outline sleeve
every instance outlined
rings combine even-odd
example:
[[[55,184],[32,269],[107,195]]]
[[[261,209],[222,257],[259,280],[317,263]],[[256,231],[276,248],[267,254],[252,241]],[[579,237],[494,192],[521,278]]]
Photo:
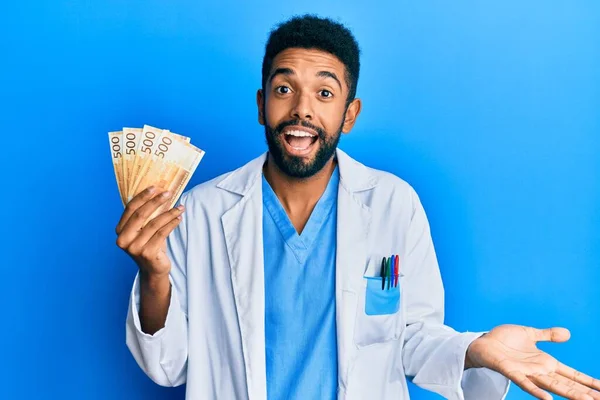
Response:
[[[164,327],[152,335],[147,334],[142,331],[138,313],[140,302],[139,273],[135,278],[130,297],[126,323],[126,344],[137,363],[150,379],[162,386],[178,386],[186,382],[188,350],[188,337],[186,266],[186,252],[185,215],[181,223],[173,230],[167,239],[167,252],[172,264],[169,278],[171,283],[171,294],[169,307]]]
[[[427,218],[417,194],[411,189],[413,211],[406,239],[404,266],[405,279],[404,284],[406,307],[406,330],[402,358],[406,376],[416,385],[452,400],[504,400],[508,392],[510,381],[499,373],[486,368],[474,368],[463,371],[468,346],[484,332],[469,332],[459,333],[444,324],[444,290]]]

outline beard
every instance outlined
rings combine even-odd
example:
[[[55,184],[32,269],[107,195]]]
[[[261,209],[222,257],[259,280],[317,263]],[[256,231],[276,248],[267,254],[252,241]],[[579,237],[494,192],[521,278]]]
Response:
[[[339,142],[345,118],[345,113],[341,124],[338,129],[333,135],[329,135],[322,129],[317,127],[306,121],[295,120],[285,121],[273,128],[267,123],[265,123],[265,134],[269,152],[278,168],[285,174],[290,177],[301,179],[305,179],[310,177],[321,171],[334,154]],[[318,141],[318,149],[313,159],[308,161],[302,157],[288,155],[285,150],[283,129],[289,126],[303,126],[314,130],[317,134],[316,145]]]

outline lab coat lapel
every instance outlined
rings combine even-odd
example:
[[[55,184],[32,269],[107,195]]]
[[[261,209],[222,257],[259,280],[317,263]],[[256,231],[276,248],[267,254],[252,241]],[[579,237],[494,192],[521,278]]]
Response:
[[[262,167],[266,158],[265,153],[228,176],[218,187],[240,195],[243,197],[221,217],[231,271],[232,284],[240,329],[248,392],[249,400],[266,399],[266,374],[264,312],[264,273],[262,207]]]
[[[374,188],[375,180],[365,166],[352,159],[338,148],[337,154],[340,176],[340,184],[338,192],[337,235],[336,260],[336,315],[338,350],[338,372],[340,387],[345,393],[349,367],[355,354],[356,347],[354,343],[353,336],[357,307],[357,294],[360,289],[368,262],[367,240],[371,223],[371,209],[357,197],[355,193]]]

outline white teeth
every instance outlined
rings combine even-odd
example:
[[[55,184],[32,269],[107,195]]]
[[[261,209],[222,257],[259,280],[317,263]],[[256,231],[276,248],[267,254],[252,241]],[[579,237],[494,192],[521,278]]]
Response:
[[[285,133],[288,135],[299,137],[313,137],[317,135],[313,135],[305,131],[293,130],[295,131],[290,131]]]

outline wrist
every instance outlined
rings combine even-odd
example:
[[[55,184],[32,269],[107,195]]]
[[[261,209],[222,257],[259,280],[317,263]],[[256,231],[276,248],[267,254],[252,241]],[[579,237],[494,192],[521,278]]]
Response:
[[[484,334],[473,341],[468,347],[466,352],[465,359],[464,369],[466,370],[472,368],[478,368],[482,366],[474,360],[478,358],[476,353],[480,348],[481,338],[485,336],[485,332]]]
[[[149,291],[156,294],[167,293],[169,292],[170,286],[169,274],[159,274],[149,273],[144,271],[140,269],[139,273],[140,283],[140,287],[145,291]]]
[[[474,365],[470,357],[469,350],[467,350],[466,357],[465,356],[464,370],[467,370],[471,368],[474,368]]]

